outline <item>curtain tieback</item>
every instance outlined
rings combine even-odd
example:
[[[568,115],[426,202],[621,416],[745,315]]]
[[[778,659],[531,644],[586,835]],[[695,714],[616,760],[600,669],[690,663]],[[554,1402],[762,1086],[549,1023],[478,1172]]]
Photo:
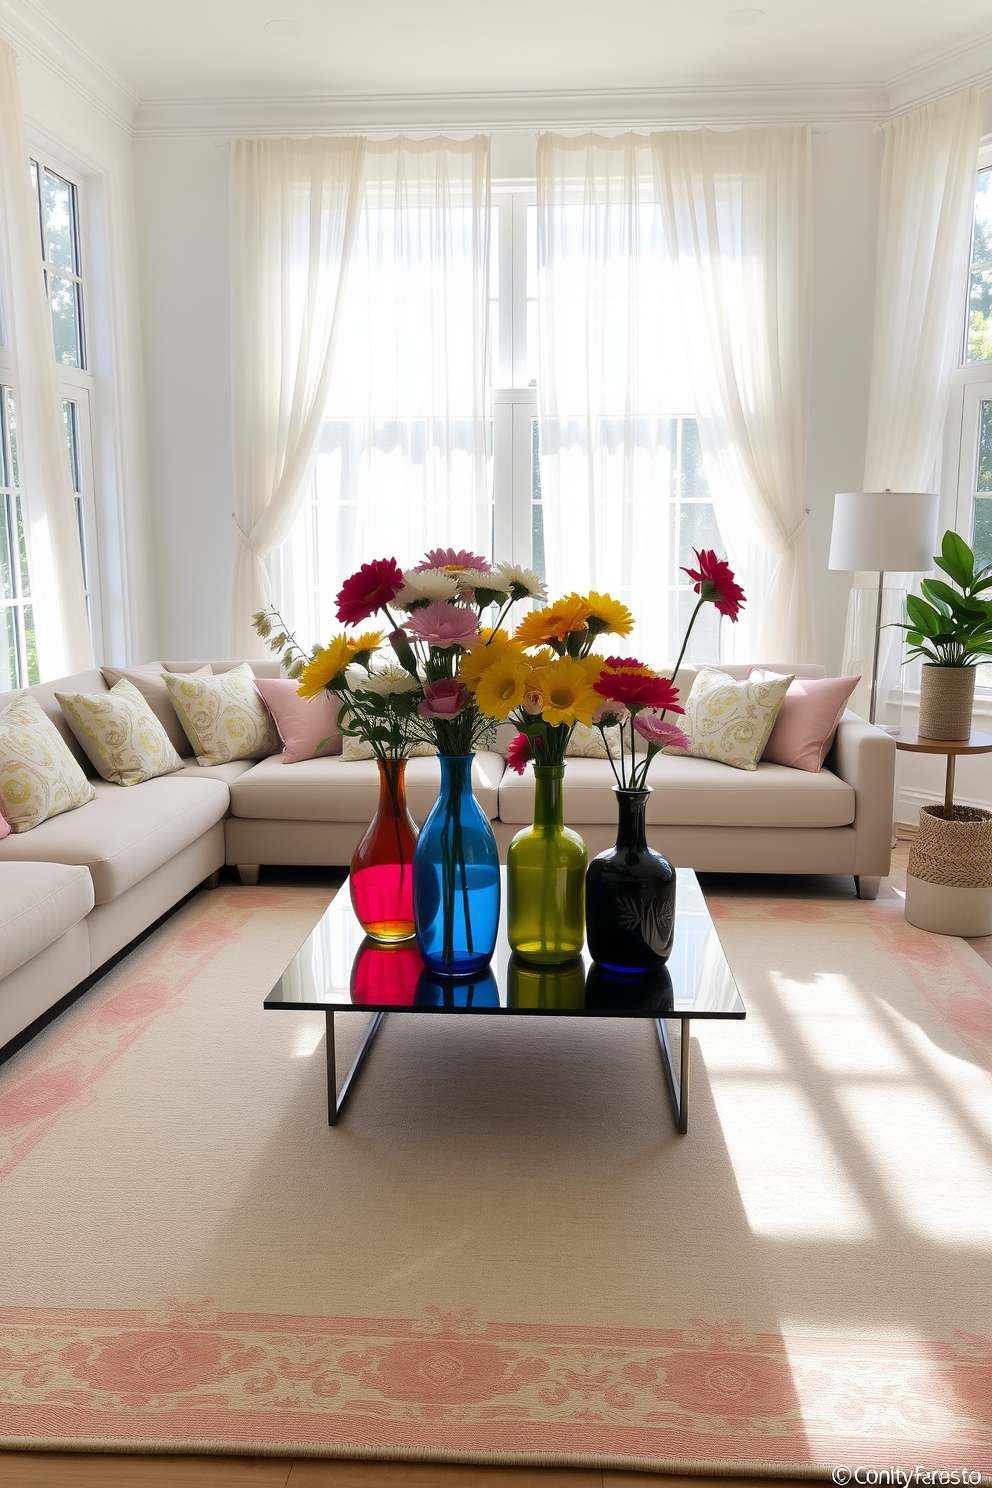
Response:
[[[240,539],[252,554],[257,557],[257,552],[249,537],[245,532],[237,518],[236,514],[232,513],[232,519],[235,523],[237,533]]]
[[[805,529],[807,525],[807,519],[810,512],[810,508],[804,508],[804,515],[791,534],[787,537],[785,546],[787,550],[793,547],[798,538]]]

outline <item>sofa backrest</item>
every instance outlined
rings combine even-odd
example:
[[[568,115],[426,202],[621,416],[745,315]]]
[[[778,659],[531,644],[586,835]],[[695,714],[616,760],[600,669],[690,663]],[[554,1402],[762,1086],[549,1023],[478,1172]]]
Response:
[[[162,664],[165,670],[171,672],[192,672],[208,664],[217,675],[244,663],[234,660],[212,660],[207,658],[193,661],[167,661]],[[274,659],[252,659],[248,662],[255,676],[266,678],[277,678],[285,676],[279,661]]]

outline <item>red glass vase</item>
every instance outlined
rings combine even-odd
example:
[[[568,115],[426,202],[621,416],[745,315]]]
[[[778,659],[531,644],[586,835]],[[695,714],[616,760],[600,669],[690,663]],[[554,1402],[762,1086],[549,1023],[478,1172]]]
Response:
[[[357,917],[368,935],[386,944],[407,940],[414,935],[412,862],[419,831],[407,808],[405,781],[406,759],[377,759],[380,785],[376,814],[352,859],[349,880],[352,903]]]

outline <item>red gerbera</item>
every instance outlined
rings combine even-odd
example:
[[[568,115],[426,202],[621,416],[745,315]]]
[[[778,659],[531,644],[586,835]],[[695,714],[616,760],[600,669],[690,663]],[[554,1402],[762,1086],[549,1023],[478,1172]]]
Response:
[[[338,620],[346,625],[353,626],[359,624],[384,607],[400,592],[404,585],[403,573],[394,558],[376,560],[364,565],[344,582],[336,598]]]
[[[621,704],[634,712],[645,708],[683,713],[684,709],[678,703],[679,692],[672,682],[634,664],[639,669],[634,670],[629,659],[625,659],[620,667],[614,666],[619,658],[609,658],[594,688],[600,695]]]
[[[507,753],[507,764],[510,769],[522,775],[524,771],[526,763],[533,758],[533,751],[530,740],[526,734],[518,733],[510,743]]]
[[[736,583],[734,574],[725,561],[718,558],[714,550],[694,550],[699,567],[698,571],[687,568],[682,569],[694,582],[695,591],[703,601],[712,601],[718,611],[736,623],[742,605],[746,602],[744,590]]]

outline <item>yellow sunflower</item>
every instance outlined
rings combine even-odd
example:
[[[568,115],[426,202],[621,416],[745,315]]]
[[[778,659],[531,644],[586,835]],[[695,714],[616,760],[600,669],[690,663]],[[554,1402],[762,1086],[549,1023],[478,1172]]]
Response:
[[[511,640],[506,630],[502,629],[495,630],[484,628],[480,631],[481,643],[472,647],[461,656],[458,672],[458,679],[474,692],[481,675],[509,654],[519,657],[521,653],[519,645]]]
[[[341,634],[333,639],[325,649],[316,654],[306,666],[300,676],[297,692],[301,697],[311,698],[319,694],[343,671],[353,658],[354,651],[347,635]]]
[[[541,717],[549,726],[570,725],[579,722],[590,725],[593,713],[601,699],[592,686],[585,663],[567,657],[563,657],[534,672],[530,684],[542,692],[545,702]]]
[[[476,687],[476,700],[481,711],[485,716],[504,721],[511,711],[519,706],[532,676],[532,667],[516,651],[508,650],[500,660],[486,669],[479,678]]]
[[[592,631],[599,634],[608,632],[623,637],[630,633],[634,625],[634,617],[626,606],[606,594],[591,591],[586,600],[586,610],[587,620]]]
[[[583,658],[577,659],[577,664],[585,669],[590,686],[594,686],[599,679],[604,669],[604,658],[593,654],[590,654]]]
[[[383,631],[363,633],[355,638],[350,638],[348,643],[353,657],[363,652],[375,652],[381,646],[383,638]]]
[[[588,601],[581,596],[574,594],[558,600],[541,610],[533,611],[523,617],[513,637],[524,648],[539,646],[551,641],[560,641],[570,634],[586,629],[586,609]]]

